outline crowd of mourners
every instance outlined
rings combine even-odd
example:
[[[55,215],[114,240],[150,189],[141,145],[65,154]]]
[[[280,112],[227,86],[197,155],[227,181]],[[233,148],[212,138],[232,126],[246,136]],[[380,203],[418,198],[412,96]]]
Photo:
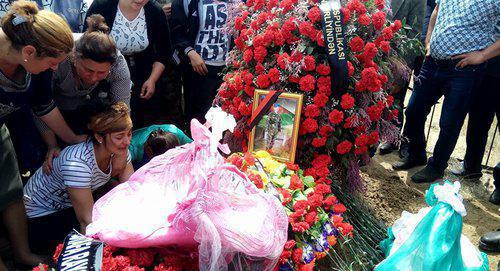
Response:
[[[0,209],[4,232],[10,241],[15,266],[20,269],[40,263],[73,227],[83,233],[92,219],[92,206],[97,197],[117,183],[127,181],[136,169],[167,150],[192,141],[186,134],[188,121],[195,117],[203,122],[203,115],[211,106],[222,80],[222,72],[231,43],[226,31],[227,0],[176,0],[172,2],[148,0],[78,0],[28,1],[0,0],[0,8],[4,8],[0,31]],[[467,150],[462,167],[453,171],[458,176],[479,179],[482,173],[482,160],[490,127],[495,114],[500,117],[500,88],[497,81],[500,77],[500,0],[390,0],[389,14],[394,19],[404,20],[410,28],[408,36],[421,39],[426,48],[426,55],[406,55],[405,60],[414,73],[413,90],[404,114],[402,110],[396,123],[402,129],[401,144],[382,143],[379,154],[386,154],[398,149],[402,160],[392,166],[397,170],[405,170],[418,166],[426,166],[411,177],[415,183],[432,182],[442,178],[468,113]],[[440,124],[440,133],[431,158],[427,160],[424,126],[431,108],[444,95]],[[399,80],[390,91],[401,110],[411,81]],[[484,248],[498,251],[500,233],[495,231],[483,238]],[[500,205],[500,162],[494,169],[496,191],[489,197],[492,203]],[[0,271],[7,269],[0,259]]]

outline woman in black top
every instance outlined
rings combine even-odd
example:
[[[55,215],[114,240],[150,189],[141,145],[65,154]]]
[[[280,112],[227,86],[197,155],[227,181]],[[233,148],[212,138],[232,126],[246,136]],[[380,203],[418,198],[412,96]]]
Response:
[[[151,111],[151,104],[148,100],[152,97],[155,91],[155,86],[163,71],[171,53],[167,21],[164,13],[159,5],[155,1],[141,0],[95,0],[89,8],[87,16],[94,14],[100,14],[105,18],[107,25],[112,29],[110,34],[115,40],[118,48],[127,60],[134,85],[132,89],[131,105],[132,117],[134,123],[134,127],[139,128],[152,124],[146,121],[147,117],[145,115],[155,113]]]

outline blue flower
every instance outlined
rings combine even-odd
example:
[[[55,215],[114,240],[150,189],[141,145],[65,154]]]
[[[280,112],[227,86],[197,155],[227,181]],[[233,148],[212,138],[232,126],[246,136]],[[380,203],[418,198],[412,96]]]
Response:
[[[315,257],[314,256],[314,250],[312,246],[310,244],[306,243],[304,247],[301,248],[303,249],[302,258],[303,262],[307,264],[311,262]]]
[[[327,236],[325,233],[323,233],[316,239],[315,246],[316,251],[321,252],[326,251],[324,250],[329,248],[329,246]]]
[[[324,230],[324,234],[325,233],[329,236],[333,235],[334,233],[334,229],[330,223],[328,222],[326,222],[323,226]]]

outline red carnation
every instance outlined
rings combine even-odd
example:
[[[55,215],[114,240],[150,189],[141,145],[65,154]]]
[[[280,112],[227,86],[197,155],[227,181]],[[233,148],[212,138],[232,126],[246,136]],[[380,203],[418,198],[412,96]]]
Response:
[[[254,49],[254,59],[258,62],[263,62],[265,58],[267,55],[267,51],[265,47],[263,46],[259,46]]]
[[[329,155],[323,154],[315,157],[311,163],[312,166],[317,168],[330,166],[329,165],[332,163],[332,159]],[[308,174],[303,174],[306,175]]]
[[[282,69],[286,69],[290,61],[290,57],[287,53],[283,53],[283,54],[278,55],[277,60],[278,66]]]
[[[372,22],[376,30],[380,30],[384,25],[386,21],[386,13],[382,12],[383,11],[379,11],[372,15]]]
[[[269,76],[265,74],[262,74],[257,77],[257,86],[258,84],[259,88],[263,88],[263,89],[267,88],[270,84]]]
[[[330,73],[330,68],[329,66],[324,64],[321,64],[316,67],[316,72],[321,75],[329,75]]]
[[[261,176],[258,174],[256,174],[251,172],[247,174],[250,181],[252,181],[257,188],[262,189],[263,187],[263,182]]]
[[[337,153],[342,154],[340,155],[348,153],[351,149],[352,147],[352,143],[350,141],[346,140],[345,140],[338,144],[336,148]]]
[[[328,137],[332,133],[334,129],[330,126],[328,125],[324,125],[326,126],[322,126],[319,131],[319,135],[323,137]]]
[[[253,86],[249,85],[248,85],[246,86],[245,86],[244,90],[247,95],[251,97],[253,97],[255,89]]]
[[[370,42],[368,42],[365,46],[363,54],[364,60],[366,62],[369,60],[371,60],[377,55],[378,51],[378,50],[375,44]]]
[[[292,255],[292,252],[289,250],[283,250],[279,258],[279,262],[282,264],[284,264],[288,262]]]
[[[349,43],[349,44],[351,51],[356,52],[360,52],[362,51],[364,46],[364,42],[363,39],[358,36],[355,36]]]
[[[353,64],[349,61],[348,62],[348,76],[351,77],[354,73],[354,68]]]
[[[358,146],[363,146],[367,145],[369,141],[369,137],[365,134],[360,134],[355,140],[355,145]]]
[[[330,98],[326,95],[322,93],[319,93],[315,95],[313,99],[314,104],[315,104],[320,107],[324,107],[327,103],[329,99]]]
[[[320,194],[311,193],[307,195],[308,199],[309,206],[314,210],[322,205],[323,196]]]
[[[305,221],[310,225],[315,224],[313,223],[317,222],[318,218],[317,217],[317,213],[313,211],[313,212],[308,213],[305,217]]]
[[[400,28],[401,30],[402,24],[400,20],[395,20],[393,24],[391,25],[392,29],[392,30],[394,33],[398,31]]]
[[[318,92],[324,94],[328,96],[331,94],[331,77],[329,76],[322,76],[317,80]]]
[[[306,106],[304,115],[307,117],[314,118],[319,116],[320,114],[321,113],[319,108],[315,104],[311,104],[311,105]]]
[[[375,0],[375,4],[379,10],[383,10],[385,7],[385,0]]]
[[[314,193],[320,194],[322,195],[331,193],[331,189],[329,185],[323,184],[319,184],[314,187]]]
[[[323,202],[323,203],[328,209],[331,205],[332,206],[338,202],[337,198],[336,197],[331,195],[332,196],[328,196]]]
[[[155,258],[155,254],[156,253],[151,250],[145,249],[130,249],[132,250],[127,250],[125,254],[130,258],[130,264],[134,266],[147,267],[151,266],[153,263]]]
[[[326,143],[327,139],[324,137],[320,138],[315,138],[313,139],[311,144],[315,147],[318,148],[323,147]]]
[[[257,63],[257,65],[255,67],[255,73],[258,75],[262,74],[263,72],[264,74],[265,68],[262,64],[263,63]]]
[[[247,63],[249,63],[253,58],[253,53],[251,49],[246,49],[244,52],[243,56],[243,60]]]
[[[282,46],[285,42],[285,40],[281,32],[277,31],[274,35],[274,44],[277,46]]]
[[[367,146],[359,146],[361,147],[356,147],[354,153],[358,155],[362,154],[367,152],[368,150]]]
[[[121,270],[124,271],[142,271],[146,270],[143,268],[141,268],[137,266],[127,266],[129,267],[125,267],[125,268]]]
[[[321,19],[321,13],[320,9],[316,6],[315,6],[309,10],[308,15],[307,15],[309,19],[312,23],[319,22]]]
[[[369,17],[365,14],[361,14],[360,16],[359,14],[358,20],[359,24],[364,25],[362,26],[366,26],[370,25],[370,17]]]
[[[316,65],[315,60],[313,56],[308,56],[304,57],[304,65],[303,67],[305,71],[313,71],[316,67]]]
[[[284,247],[286,250],[290,250],[294,248],[292,247],[295,247],[296,243],[295,240],[289,240],[285,243]]]
[[[366,113],[367,113],[371,121],[378,121],[380,118],[382,113],[382,109],[375,105],[372,105],[366,109]]]
[[[298,248],[293,251],[293,253],[292,258],[295,264],[296,262],[297,264],[302,262],[302,258],[303,252],[302,248]]]
[[[346,24],[350,19],[351,13],[350,15],[350,10],[345,8],[341,8],[341,11],[343,15],[343,23]]]
[[[341,100],[341,107],[344,109],[349,109],[353,107],[354,105],[355,100],[354,99],[350,94],[346,93],[347,94],[342,95]]]
[[[297,200],[293,206],[293,207],[296,212],[305,211],[306,211],[309,206],[309,202],[306,200]]]
[[[280,78],[280,73],[278,69],[276,68],[271,68],[268,73],[269,78],[271,81],[271,82],[275,83],[279,82]]]
[[[344,113],[341,111],[335,109],[330,112],[329,117],[330,122],[335,125],[341,123],[344,117]]]
[[[340,204],[336,204],[334,207],[334,212],[340,214],[340,213],[344,213],[346,211],[346,207],[343,204],[339,203]]]
[[[382,30],[382,34],[385,40],[391,40],[393,38],[393,34],[394,34],[392,29],[391,27],[387,27]]]
[[[387,54],[389,53],[390,49],[391,49],[388,41],[382,41],[381,40],[380,45],[381,50]]]
[[[374,131],[370,133],[369,140],[369,144],[372,145],[376,144],[379,140],[379,133],[376,131]]]
[[[290,179],[290,185],[289,189],[292,190],[296,190],[298,189],[303,190],[304,188],[304,186],[302,181],[297,174],[293,174]]]
[[[308,74],[308,75],[301,77],[299,82],[300,88],[303,91],[309,92],[315,89],[315,83],[316,83],[315,79],[312,75]]]
[[[317,121],[316,120],[311,118],[308,118],[302,122],[302,126],[305,132],[308,133],[312,133],[317,131],[318,127]]]

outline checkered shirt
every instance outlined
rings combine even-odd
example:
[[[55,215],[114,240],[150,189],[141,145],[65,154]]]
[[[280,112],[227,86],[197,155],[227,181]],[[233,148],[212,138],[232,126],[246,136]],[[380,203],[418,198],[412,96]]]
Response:
[[[500,0],[435,0],[439,7],[439,12],[430,42],[430,48],[431,56],[437,59],[448,59],[455,55],[484,49],[492,44],[492,37],[495,36],[495,25],[500,21]]]

